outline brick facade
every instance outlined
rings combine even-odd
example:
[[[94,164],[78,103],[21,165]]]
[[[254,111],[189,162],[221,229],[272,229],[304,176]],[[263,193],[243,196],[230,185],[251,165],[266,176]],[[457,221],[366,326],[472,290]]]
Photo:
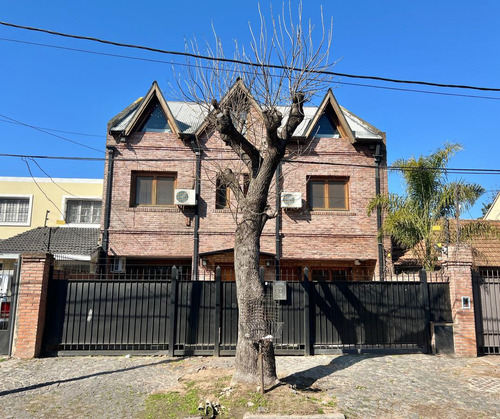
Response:
[[[316,138],[289,146],[290,156],[300,156],[301,163],[282,163],[283,176],[282,191],[302,192],[303,208],[296,210],[282,210],[281,247],[282,263],[302,261],[302,265],[325,264],[351,267],[367,265],[374,274],[378,256],[376,215],[367,216],[366,210],[369,200],[375,196],[374,143],[351,142],[346,138]],[[193,254],[194,209],[187,207],[183,210],[176,207],[136,207],[131,205],[132,175],[134,171],[176,173],[176,188],[195,189],[195,155],[188,141],[181,139],[174,133],[134,132],[120,143],[116,136],[108,135],[107,146],[116,148],[113,177],[109,237],[110,244],[109,255],[126,257],[191,258]],[[223,143],[216,132],[205,131],[198,139],[202,152],[199,248],[200,253],[217,251],[234,247],[235,215],[235,199],[228,209],[216,209],[216,173],[228,166],[238,173],[242,165],[230,148]],[[307,182],[311,176],[348,178],[349,209],[342,211],[309,211],[307,204]],[[268,220],[262,236],[261,251],[271,253],[276,253],[275,220]],[[249,116],[255,143],[261,143],[264,137],[260,117],[254,109]],[[385,148],[381,173],[381,193],[388,193]],[[274,207],[275,197],[275,186],[271,185],[270,202]],[[154,158],[170,161],[140,161]],[[217,257],[213,257],[211,262],[217,263]],[[104,185],[107,173],[106,166]]]
[[[19,358],[31,358],[39,356],[42,348],[42,342],[45,318],[47,293],[50,268],[52,263],[52,255],[41,253],[35,254],[26,254],[22,256],[18,302],[16,314],[14,343],[13,346],[13,356]]]
[[[460,247],[449,246],[448,251],[448,260],[442,265],[446,273],[449,277],[450,285],[450,295],[454,334],[455,355],[459,357],[473,357],[477,356],[476,332],[475,327],[475,303],[473,299],[472,267],[473,257],[471,248],[462,244]],[[468,297],[471,304],[469,308],[462,308],[462,297]]]

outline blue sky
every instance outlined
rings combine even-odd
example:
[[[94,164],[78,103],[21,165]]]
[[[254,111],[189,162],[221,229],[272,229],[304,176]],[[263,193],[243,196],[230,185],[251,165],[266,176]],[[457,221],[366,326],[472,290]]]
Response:
[[[339,72],[457,84],[499,87],[500,61],[500,2],[493,0],[472,2],[443,0],[412,2],[390,1],[325,1],[307,0],[304,6],[304,16],[318,22],[321,3],[327,20],[333,15],[334,35],[331,57],[340,60],[334,69]],[[131,102],[144,94],[155,79],[165,91],[172,72],[170,65],[103,56],[12,42],[16,40],[169,61],[171,57],[80,41],[71,40],[0,26],[0,115],[35,126],[92,135],[53,133],[104,151],[106,122]],[[385,87],[398,87],[500,98],[500,92],[494,93],[432,88],[347,79],[339,79],[333,90],[339,103],[387,133],[389,164],[398,158],[430,153],[446,141],[459,142],[465,147],[450,163],[450,167],[499,169],[498,155],[500,100],[458,97],[406,92],[346,85],[341,82],[370,84]],[[59,0],[19,2],[0,0],[0,20],[30,26],[171,50],[184,50],[184,40],[195,37],[199,40],[210,39],[212,22],[228,51],[234,39],[244,45],[249,39],[248,22],[258,22],[257,1],[192,1],[188,2],[152,1],[146,3],[98,1],[72,2]],[[99,157],[104,154],[8,121],[0,116],[2,153],[44,155]],[[103,163],[97,162],[38,160],[42,169],[53,177],[79,177],[98,178],[103,176]],[[490,200],[492,192],[500,189],[500,175],[474,175],[465,179],[480,183],[488,192],[467,216],[478,218],[482,201]],[[29,176],[26,164],[18,158],[0,157],[0,176]],[[390,175],[390,190],[400,192],[401,181],[398,176]],[[45,176],[32,162],[34,176]],[[281,1],[271,1],[275,8],[281,8]],[[267,12],[269,2],[262,2],[262,9]]]

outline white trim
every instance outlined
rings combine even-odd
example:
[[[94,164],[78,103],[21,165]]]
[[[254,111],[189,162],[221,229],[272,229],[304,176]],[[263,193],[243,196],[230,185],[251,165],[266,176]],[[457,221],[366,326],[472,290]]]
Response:
[[[0,254],[0,260],[4,260],[17,259],[19,258],[20,254],[12,253],[6,253],[4,254]]]
[[[21,198],[19,199],[27,198],[29,199],[28,218],[26,222],[1,222],[0,220],[0,226],[31,226],[32,213],[33,207],[33,194],[0,194],[0,199],[3,198]]]
[[[91,261],[92,259],[93,258],[89,255],[80,255],[62,254],[55,254],[53,255],[57,258],[62,258],[57,260],[62,261],[68,260],[68,261],[72,260],[85,261]]]
[[[67,207],[67,202],[70,200],[81,200],[94,201],[98,201],[102,203],[102,196],[81,196],[67,195],[63,195],[62,198],[62,206],[61,206],[63,214],[63,221],[67,221],[67,213],[66,215]],[[96,228],[100,227],[100,223],[95,223],[97,224],[91,223],[66,223],[60,227],[92,228],[90,227],[94,227]]]
[[[0,182],[4,181],[7,182],[23,182],[32,183],[34,179],[38,183],[48,182],[53,183],[53,182],[60,183],[84,183],[99,184],[103,184],[103,179],[95,179],[73,178],[45,178],[33,177],[35,178],[29,177],[0,177]]]

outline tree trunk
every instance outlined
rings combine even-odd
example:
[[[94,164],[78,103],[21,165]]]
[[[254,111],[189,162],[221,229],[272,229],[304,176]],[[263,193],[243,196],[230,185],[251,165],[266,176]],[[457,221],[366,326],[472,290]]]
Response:
[[[258,363],[258,356],[259,346],[257,340],[263,337],[266,323],[264,307],[265,301],[265,291],[259,277],[260,234],[264,223],[261,216],[245,211],[242,221],[238,224],[236,232],[234,254],[238,305],[239,311],[238,340],[236,352],[235,372],[232,381],[256,384],[260,382],[260,371]],[[277,380],[273,343],[267,342],[262,345],[264,370],[264,382],[266,386],[275,384]]]

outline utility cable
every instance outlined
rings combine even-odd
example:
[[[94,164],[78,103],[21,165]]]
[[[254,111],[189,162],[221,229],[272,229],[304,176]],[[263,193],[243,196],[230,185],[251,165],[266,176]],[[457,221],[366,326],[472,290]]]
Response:
[[[83,40],[121,47],[130,48],[170,55],[220,62],[224,62],[254,67],[261,67],[273,69],[280,69],[290,71],[305,71],[301,68],[272,64],[264,64],[234,59],[214,57],[198,54],[155,48],[137,44],[131,44],[101,39],[94,37],[71,34],[34,27],[21,25],[0,21],[0,25],[25,30],[44,33],[56,36],[75,39]],[[363,75],[358,75],[322,70],[309,70],[308,72],[316,74],[323,74],[350,78],[374,80],[394,83],[413,84],[448,88],[465,89],[500,92],[500,88],[482,87],[478,86],[440,83],[414,80],[407,80],[384,77]]]
[[[88,149],[96,151],[100,153],[104,152],[101,150],[84,144],[70,139],[57,134],[52,133],[44,129],[36,127],[14,119],[2,114],[0,114],[0,116],[13,122],[30,128],[44,133],[48,135],[52,136],[77,145],[84,147]]]
[[[412,171],[427,170],[440,171],[452,174],[469,174],[500,175],[500,169],[466,168],[417,167],[413,168],[398,166],[386,166],[385,169],[393,171]],[[0,157],[5,157],[37,159],[69,160],[82,161],[105,161],[107,158],[78,157],[70,156],[25,155],[17,154],[0,153]],[[309,161],[284,158],[282,162],[289,163],[349,167],[376,169],[376,165],[364,164],[356,164],[321,161]],[[114,162],[195,162],[196,158],[187,158],[183,159],[175,158],[115,158]],[[211,162],[228,161],[242,161],[237,158],[204,158],[203,161]]]
[[[205,69],[211,69],[211,67],[194,64],[182,63],[171,61],[144,58],[118,54],[106,53],[89,50],[74,48],[60,46],[48,44],[24,41],[13,39],[0,37],[0,41],[4,41],[20,43],[30,45],[39,46],[76,52],[112,57],[113,58],[120,58],[140,61],[192,68]],[[368,84],[357,83],[338,81],[339,85],[384,89],[387,90],[401,91],[415,93],[439,95],[494,100],[500,100],[500,97],[483,96],[453,93],[414,89],[372,85]],[[253,74],[249,71],[230,69],[225,70],[231,72],[236,72],[244,74]],[[67,133],[79,135],[84,135],[100,137],[92,134],[84,134],[53,130],[52,131]],[[273,77],[276,75],[271,75],[269,76]],[[1,122],[9,122],[7,121],[0,121]]]

